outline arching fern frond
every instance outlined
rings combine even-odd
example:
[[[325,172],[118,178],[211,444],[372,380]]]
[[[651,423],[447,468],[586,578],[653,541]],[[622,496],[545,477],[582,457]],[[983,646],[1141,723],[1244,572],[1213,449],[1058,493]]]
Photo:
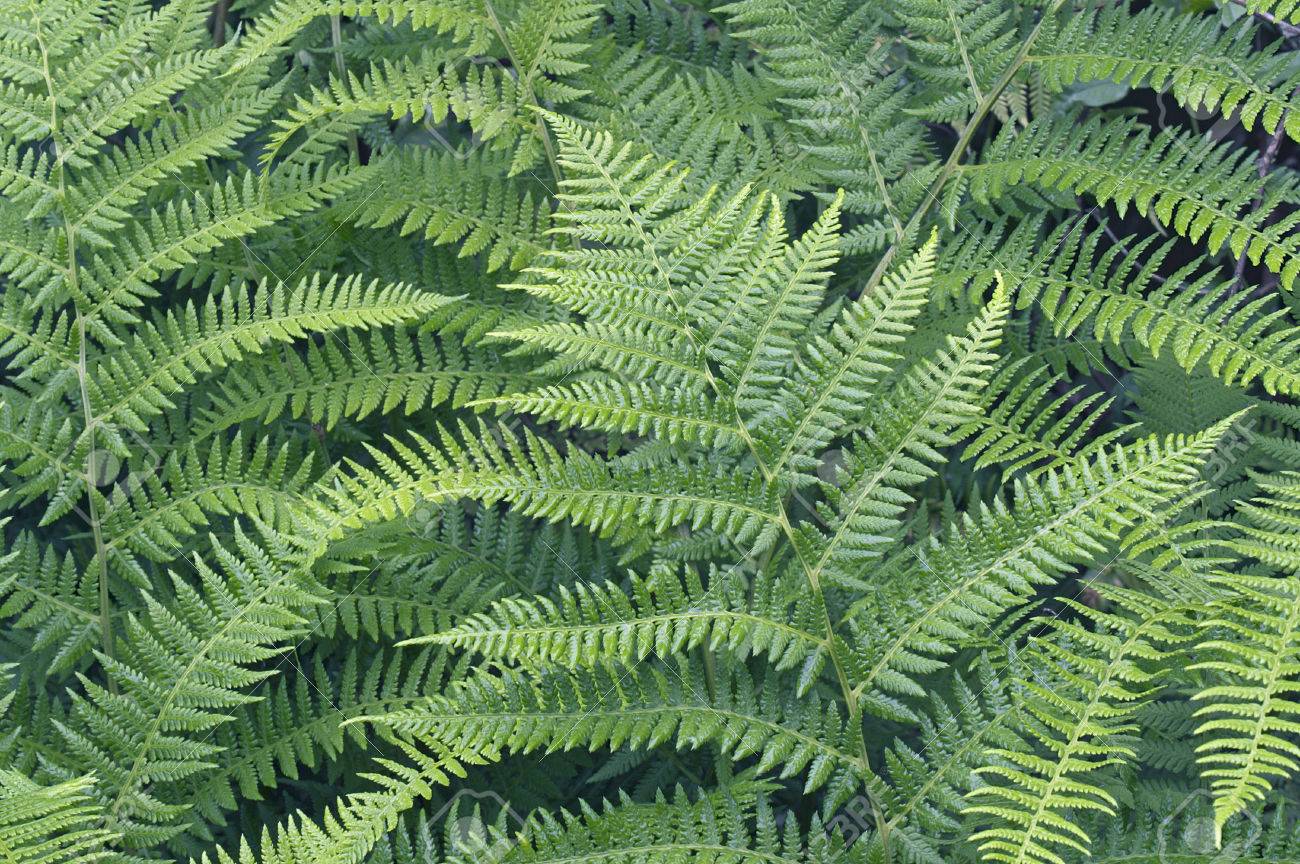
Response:
[[[117,423],[139,430],[148,429],[143,419],[175,406],[169,396],[213,369],[218,369],[247,354],[258,354],[272,342],[287,342],[312,333],[324,333],[343,328],[367,328],[405,322],[452,302],[449,298],[401,285],[382,285],[355,277],[324,280],[317,275],[303,278],[296,288],[264,282],[250,292],[236,285],[198,307],[190,305],[177,312],[161,316],[140,329],[121,349],[103,360],[90,393],[92,409],[101,424]]]
[[[164,602],[145,595],[142,615],[129,615],[113,657],[99,655],[111,683],[105,687],[81,675],[84,694],[76,694],[67,720],[57,722],[65,750],[96,769],[101,779],[95,793],[106,803],[105,822],[123,834],[123,842],[134,847],[155,843],[180,829],[174,824],[191,803],[172,799],[173,784],[202,773],[221,749],[206,734],[231,719],[225,712],[255,699],[242,690],[274,673],[257,666],[286,648],[289,638],[302,630],[305,610],[322,601],[319,590],[278,541],[265,550],[239,532],[233,552],[214,542],[213,554],[219,570],[197,557],[193,563],[200,583],[196,588],[180,573],[171,574],[173,597]]]
[[[1300,215],[1279,213],[1285,202],[1300,198],[1300,187],[1294,179],[1272,174],[1263,182],[1239,149],[1170,128],[1152,138],[1136,120],[1065,117],[1038,121],[1022,132],[1003,131],[986,149],[978,163],[961,167],[954,194],[964,187],[977,202],[992,202],[1020,184],[1034,184],[1049,192],[1067,190],[1092,197],[1101,205],[1112,204],[1122,216],[1131,208],[1216,253],[1223,247],[1255,264],[1264,263],[1289,288],[1300,271],[1300,238],[1295,231]],[[1185,181],[1194,175],[1205,179],[1195,185]]]
[[[193,435],[200,439],[248,420],[268,423],[283,417],[308,420],[330,430],[343,419],[360,420],[375,414],[401,413],[407,415],[446,403],[455,408],[499,396],[504,391],[524,388],[534,380],[523,368],[475,345],[464,349],[455,342],[399,326],[390,334],[376,328],[364,335],[354,330],[319,343],[309,341],[304,352],[285,350],[240,363],[219,381],[199,411],[203,422]]]
[[[82,240],[94,247],[102,248],[114,245],[108,238],[114,231],[132,221],[131,207],[167,176],[183,171],[224,150],[254,127],[256,121],[270,108],[277,91],[268,89],[251,96],[239,96],[201,111],[188,113],[155,127],[138,141],[127,141],[121,150],[110,150],[78,177],[79,182],[70,193],[68,206],[73,218],[72,228]]]
[[[512,670],[497,674],[478,674],[465,680],[444,696],[430,696],[406,708],[359,720],[399,734],[451,747],[455,751],[505,750],[522,754],[624,746],[638,748],[672,744],[683,750],[712,744],[734,761],[755,756],[758,772],[772,771],[781,777],[804,776],[804,792],[810,792],[845,774],[860,776],[860,765],[840,711],[809,694],[801,699],[782,688],[776,675],[757,681],[741,667],[721,675],[709,689],[703,670],[685,662],[658,667],[621,668],[605,665],[582,671],[551,670],[536,676]]]
[[[1294,90],[1300,81],[1277,44],[1257,51],[1251,43],[1252,29],[1240,26],[1225,31],[1213,17],[1183,14],[1177,10],[1151,6],[1136,11],[1127,3],[1106,7],[1097,6],[1069,17],[1036,45],[1027,60],[1038,68],[1048,89],[1059,90],[1080,81],[1103,79],[1170,92],[1180,105],[1193,110],[1203,108],[1238,117],[1245,128],[1253,129],[1257,123],[1269,134],[1282,123],[1291,138],[1300,140],[1300,117],[1291,108]]]
[[[1138,242],[1131,250],[1108,241],[1105,227],[1083,233],[1077,223],[1068,223],[1054,230],[1043,242],[1044,253],[1032,259],[1026,254],[1006,254],[1003,250],[1022,245],[1034,230],[1011,232],[1001,247],[978,241],[964,246],[966,267],[974,260],[982,262],[964,273],[974,288],[991,280],[995,269],[1017,290],[1017,307],[1040,309],[1057,336],[1090,335],[1120,346],[1131,341],[1158,357],[1166,350],[1183,369],[1191,372],[1200,365],[1225,382],[1243,388],[1258,380],[1269,393],[1294,393],[1300,386],[1300,367],[1295,360],[1300,331],[1286,311],[1268,297],[1240,296],[1205,260],[1191,261],[1166,278],[1157,272],[1173,249],[1173,242],[1157,246],[1152,238]]]
[[[613,661],[629,665],[653,656],[661,658],[683,654],[703,644],[711,650],[725,649],[741,658],[751,655],[764,656],[777,670],[810,665],[824,648],[823,639],[817,632],[820,611],[816,604],[773,579],[760,579],[752,586],[728,573],[713,571],[706,590],[694,568],[687,567],[684,578],[663,564],[644,579],[632,576],[629,590],[613,585],[592,586],[580,582],[574,591],[562,588],[556,601],[543,597],[535,601],[508,598],[497,602],[488,612],[470,616],[453,629],[411,640],[404,644],[439,644],[472,651],[487,658],[536,667],[555,665],[570,668],[596,667]],[[812,678],[803,675],[800,694]]]
[[[337,514],[332,531],[409,514],[419,500],[442,502],[470,496],[486,503],[508,502],[520,513],[553,521],[564,519],[588,526],[619,543],[637,541],[650,526],[659,532],[675,525],[707,526],[761,550],[775,538],[774,491],[757,479],[718,474],[708,469],[689,466],[648,467],[626,458],[605,459],[578,451],[563,456],[551,445],[527,429],[522,440],[510,431],[496,427],[504,444],[498,445],[490,432],[486,439],[465,428],[461,441],[445,432],[437,445],[416,436],[412,446],[393,441],[397,460],[375,449],[379,473],[358,465],[334,477],[336,487],[324,490]]]
[[[963,516],[948,538],[929,538],[904,565],[923,578],[901,580],[906,597],[887,590],[881,596],[860,601],[853,621],[873,621],[854,626],[865,673],[856,688],[887,717],[902,712],[896,697],[925,695],[915,678],[943,667],[939,659],[1026,600],[1036,587],[1057,580],[1069,562],[1085,561],[1105,548],[1103,544],[1125,526],[1146,518],[1173,490],[1183,491],[1199,478],[1197,468],[1226,430],[1227,421],[1196,436],[1171,436],[1162,442],[1155,438],[1098,451],[1091,459],[1068,463],[1032,479],[1017,479],[1012,486],[1010,506],[999,498]],[[886,623],[879,623],[875,611],[885,605],[896,610]],[[926,585],[918,595],[913,586]]]
[[[336,196],[372,176],[368,167],[322,165],[301,167],[273,175],[269,181],[259,182],[257,173],[249,170],[205,189],[174,198],[135,219],[131,230],[118,233],[118,244],[101,250],[81,269],[81,288],[88,298],[83,316],[89,331],[105,345],[119,345],[123,338],[112,329],[112,324],[133,324],[140,318],[136,308],[159,293],[153,282],[195,262],[222,244],[244,238],[279,221],[318,207],[323,200]]]
[[[1107,588],[1105,596],[1116,605],[1114,611],[1102,612],[1073,600],[1064,601],[1080,620],[1053,619],[1053,635],[1036,641],[1034,654],[1023,659],[1033,674],[1017,683],[1022,694],[1019,709],[1030,721],[1021,727],[1034,746],[1030,749],[993,748],[978,773],[993,780],[970,791],[967,813],[977,818],[980,828],[969,838],[979,845],[985,861],[1060,864],[1065,849],[1088,855],[1090,836],[1076,824],[1077,814],[1095,811],[1113,814],[1118,804],[1106,777],[1112,767],[1133,761],[1134,712],[1158,690],[1152,665],[1164,659],[1169,645],[1190,639],[1190,611],[1136,592]]]
[[[612,378],[543,387],[482,400],[478,403],[534,414],[540,419],[556,423],[563,427],[577,427],[642,436],[650,434],[665,441],[697,443],[703,446],[736,451],[744,446],[732,413],[711,404],[702,394],[664,390],[647,383]]]
[[[1018,748],[1023,746],[1018,729],[1021,725],[1010,682],[998,678],[998,671],[984,656],[969,681],[954,673],[950,697],[937,691],[930,699],[931,711],[921,717],[915,739],[899,738],[884,754],[884,768],[880,780],[871,783],[885,813],[891,842],[899,844],[908,856],[927,861],[939,855],[943,837],[961,833],[964,796],[981,782],[974,771],[984,764],[985,754],[992,748]]]
[[[1045,366],[1030,366],[1028,357],[1005,365],[986,389],[985,411],[956,432],[958,438],[973,437],[962,454],[964,459],[974,459],[977,467],[1001,465],[1004,479],[1025,470],[1032,476],[1080,457],[1086,457],[1117,441],[1132,429],[1131,425],[1111,429],[1101,434],[1094,433],[1114,401],[1078,385],[1067,389],[1064,377],[1052,374]]]
[[[52,786],[42,786],[15,772],[0,769],[0,852],[8,862],[15,864],[84,864],[113,859],[115,855],[109,845],[119,838],[115,833],[100,826],[102,810],[88,793],[93,786],[93,777],[82,777]]]
[[[1201,772],[1213,788],[1216,838],[1226,822],[1253,803],[1262,800],[1275,783],[1280,783],[1300,769],[1300,755],[1290,737],[1300,730],[1300,704],[1294,697],[1294,676],[1300,668],[1300,561],[1297,550],[1295,511],[1300,508],[1300,487],[1294,475],[1287,474],[1261,483],[1264,495],[1240,507],[1244,521],[1239,537],[1230,542],[1234,548],[1280,571],[1278,575],[1233,574],[1224,578],[1233,595],[1218,605],[1207,626],[1213,628],[1197,649],[1211,657],[1192,666],[1212,674],[1212,681],[1196,694],[1198,725],[1196,733],[1209,736],[1197,749]]]

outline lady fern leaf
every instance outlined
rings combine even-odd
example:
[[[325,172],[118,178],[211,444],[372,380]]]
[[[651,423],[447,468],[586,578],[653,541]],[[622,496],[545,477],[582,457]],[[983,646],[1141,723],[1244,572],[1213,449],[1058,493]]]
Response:
[[[1263,861],[1295,858],[1296,687],[1300,341],[1293,281],[1300,267],[1295,3],[1242,0],[1222,4],[809,0],[348,0],[263,2],[0,0],[0,856],[25,861],[371,862],[685,861],[898,864]]]

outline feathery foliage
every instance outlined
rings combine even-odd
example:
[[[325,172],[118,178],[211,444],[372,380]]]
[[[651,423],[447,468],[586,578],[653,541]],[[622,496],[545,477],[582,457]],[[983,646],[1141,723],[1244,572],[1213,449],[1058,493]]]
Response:
[[[1292,861],[1300,858],[1293,814],[1300,750],[1300,475],[1300,182],[1300,4],[1285,2],[858,0],[222,0],[0,0],[0,858],[21,862],[191,861],[212,864],[661,861],[895,864]]]

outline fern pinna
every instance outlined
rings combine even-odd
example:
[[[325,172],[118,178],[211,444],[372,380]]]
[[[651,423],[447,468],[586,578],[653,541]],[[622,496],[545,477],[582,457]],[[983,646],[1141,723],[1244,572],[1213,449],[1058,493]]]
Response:
[[[878,864],[1300,861],[1292,802],[1300,759],[1300,379],[1297,4],[1262,0],[1207,5],[1151,2],[695,0],[0,0],[0,858],[21,862],[775,861]]]

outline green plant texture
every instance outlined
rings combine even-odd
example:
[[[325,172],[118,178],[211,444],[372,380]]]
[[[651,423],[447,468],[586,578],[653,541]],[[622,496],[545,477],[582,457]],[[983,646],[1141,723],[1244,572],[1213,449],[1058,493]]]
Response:
[[[1300,2],[1256,0],[0,0],[0,863],[233,864],[1300,864],[1300,64]]]

